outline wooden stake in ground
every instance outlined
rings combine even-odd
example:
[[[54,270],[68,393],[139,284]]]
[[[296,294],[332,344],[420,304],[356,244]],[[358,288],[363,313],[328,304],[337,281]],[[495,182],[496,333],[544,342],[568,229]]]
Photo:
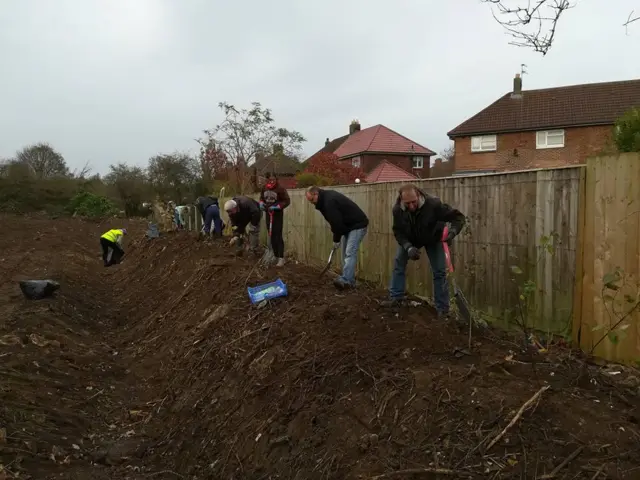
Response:
[[[486,450],[491,449],[506,433],[513,425],[515,425],[522,415],[533,403],[537,401],[542,394],[551,387],[548,385],[541,388],[528,400],[523,404],[515,415],[511,420],[507,426],[494,438],[487,447]]]

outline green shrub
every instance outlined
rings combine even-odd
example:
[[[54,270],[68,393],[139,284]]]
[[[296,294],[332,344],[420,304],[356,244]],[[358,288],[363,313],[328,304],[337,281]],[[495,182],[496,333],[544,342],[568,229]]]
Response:
[[[616,121],[613,138],[617,149],[621,152],[640,152],[640,108],[632,108],[623,115]]]
[[[15,213],[24,213],[38,211],[45,211],[55,214],[62,214],[70,200],[77,192],[77,181],[69,178],[35,179],[30,177],[11,177],[0,178],[0,210]]]
[[[116,214],[117,212],[117,207],[111,200],[106,197],[84,191],[77,194],[71,199],[66,208],[67,213],[92,218],[103,217]]]
[[[329,178],[318,174],[312,173],[308,173],[303,172],[296,176],[297,184],[297,188],[303,188],[311,186],[327,186],[332,185],[333,181]]]

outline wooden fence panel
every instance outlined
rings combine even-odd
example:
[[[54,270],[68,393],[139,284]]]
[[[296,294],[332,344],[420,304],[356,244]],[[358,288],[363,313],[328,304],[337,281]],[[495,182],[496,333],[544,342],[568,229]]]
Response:
[[[524,271],[522,277],[534,281],[537,287],[534,295],[535,309],[530,320],[536,328],[546,332],[565,334],[570,330],[576,267],[576,244],[580,203],[580,184],[584,181],[583,166],[489,175],[423,180],[416,182],[419,187],[458,208],[467,216],[468,225],[455,242],[454,255],[460,285],[473,306],[504,323],[517,307],[519,291],[518,286],[513,280],[512,265],[516,265]],[[369,216],[370,225],[361,250],[358,265],[358,276],[386,288],[390,279],[397,245],[391,230],[391,208],[396,199],[400,183],[382,183],[333,187],[357,202]],[[303,189],[289,190],[292,202],[285,215],[284,231],[287,251],[306,263],[319,265],[326,262],[332,243],[330,231],[322,216],[305,198]],[[414,294],[431,297],[432,283],[428,261],[425,254],[420,261],[410,263],[407,274],[407,290]],[[545,244],[540,242],[541,236],[555,236],[555,254],[544,253]]]
[[[583,285],[576,289],[577,238],[581,215],[581,193],[584,189],[585,166],[486,175],[442,178],[416,181],[417,186],[461,210],[467,217],[467,226],[454,243],[453,252],[459,284],[473,307],[486,313],[496,323],[506,328],[517,309],[521,283],[525,280],[534,281],[533,308],[529,321],[531,326],[544,332],[566,335],[570,332],[574,300],[574,289],[581,295]],[[358,260],[358,277],[375,283],[386,289],[391,277],[397,245],[391,229],[392,219],[391,210],[401,183],[381,183],[332,187],[354,200],[368,215],[370,223]],[[285,211],[284,231],[286,252],[307,264],[322,265],[326,262],[332,245],[331,233],[323,217],[305,198],[305,189],[289,190],[292,205]],[[410,262],[407,273],[407,291],[422,297],[431,297],[432,285],[430,269],[427,258],[424,254],[419,262]],[[547,245],[541,237],[553,237],[554,254],[545,253]],[[523,272],[514,282],[513,265],[518,266]],[[575,308],[584,309],[584,304],[576,300]],[[201,222],[196,214],[195,224],[200,228]],[[335,265],[338,269],[342,258],[337,258]],[[265,239],[265,227],[260,235]],[[226,199],[220,199],[221,207]]]
[[[608,299],[607,295],[622,297],[626,294],[635,297],[640,286],[640,154],[623,154],[618,156],[597,157],[588,159],[585,191],[582,266],[578,289],[582,289],[582,297],[579,328],[574,328],[574,334],[584,352],[590,352],[597,343],[624,314],[634,303],[623,299],[621,303]],[[640,360],[640,313],[637,309],[622,323],[629,326],[618,336],[617,342],[605,337],[595,349],[594,354],[605,359],[633,364]],[[614,270],[621,268],[627,277],[627,286],[620,290],[617,296],[615,291],[603,292],[603,277]]]

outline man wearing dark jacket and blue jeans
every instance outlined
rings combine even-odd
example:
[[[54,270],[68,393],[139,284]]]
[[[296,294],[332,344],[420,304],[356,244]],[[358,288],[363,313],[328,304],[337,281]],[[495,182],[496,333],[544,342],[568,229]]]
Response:
[[[314,204],[316,209],[321,213],[330,225],[333,236],[334,249],[338,249],[342,243],[343,263],[342,275],[334,280],[335,287],[341,290],[346,288],[355,286],[355,274],[359,247],[366,233],[369,221],[366,215],[355,202],[339,192],[321,189],[315,186],[307,188],[306,196],[307,200]]]
[[[393,232],[398,244],[393,273],[389,290],[390,299],[382,304],[388,306],[400,305],[405,298],[406,268],[409,259],[417,261],[420,257],[420,249],[424,247],[428,256],[433,276],[434,294],[434,301],[439,317],[448,317],[450,307],[446,263],[442,237],[445,225],[450,224],[446,240],[448,244],[462,229],[466,220],[464,215],[458,210],[442,202],[438,198],[427,194],[413,185],[406,185],[401,188],[392,212],[393,218]]]
[[[203,233],[209,236],[213,226],[213,233],[216,235],[221,236],[224,228],[224,224],[221,217],[220,212],[218,199],[215,197],[208,196],[204,197],[199,197],[196,202],[197,208],[203,219]]]

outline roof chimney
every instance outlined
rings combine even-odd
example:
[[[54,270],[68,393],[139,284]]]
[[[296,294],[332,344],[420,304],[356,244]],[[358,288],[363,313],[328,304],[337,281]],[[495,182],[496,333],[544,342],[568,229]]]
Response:
[[[359,121],[354,119],[350,124],[349,129],[349,135],[350,135],[361,130],[361,126],[359,122]]]
[[[513,81],[513,87],[512,98],[520,98],[522,95],[522,80],[521,75],[517,72]]]

